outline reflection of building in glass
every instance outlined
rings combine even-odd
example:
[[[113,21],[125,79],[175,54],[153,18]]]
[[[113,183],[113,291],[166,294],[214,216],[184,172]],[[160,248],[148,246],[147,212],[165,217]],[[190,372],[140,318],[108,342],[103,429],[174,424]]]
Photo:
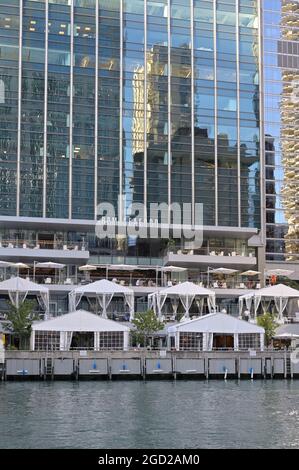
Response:
[[[266,233],[267,239],[266,256],[268,261],[284,262],[283,261],[295,262],[299,260],[299,229],[298,206],[299,134],[297,130],[299,121],[299,42],[298,27],[299,3],[289,0],[277,3],[269,1],[264,1],[264,51],[265,55],[264,72],[265,82],[264,86],[265,94],[265,138],[266,178]]]
[[[122,237],[106,240],[98,240],[95,235],[96,209],[100,203],[111,203],[117,212],[118,194],[125,194],[126,200],[122,214],[130,218],[130,202],[144,203],[147,209],[142,215],[149,216],[150,203],[191,203],[193,211],[196,203],[203,203],[204,225],[206,229],[203,249],[207,255],[211,252],[244,254],[250,247],[254,256],[260,243],[260,110],[258,1],[174,0],[23,0],[23,2],[0,1],[0,214],[1,220],[0,240],[5,248],[7,244],[36,245],[35,256],[41,247],[66,246],[68,241],[74,242],[73,256],[78,258],[79,242],[88,244],[90,262],[101,263],[161,264],[165,262],[165,249],[168,241]],[[188,242],[183,238],[176,241],[176,249],[184,250]],[[258,263],[253,255],[244,270]],[[219,258],[220,266],[226,260]],[[17,48],[22,38],[22,48]]]

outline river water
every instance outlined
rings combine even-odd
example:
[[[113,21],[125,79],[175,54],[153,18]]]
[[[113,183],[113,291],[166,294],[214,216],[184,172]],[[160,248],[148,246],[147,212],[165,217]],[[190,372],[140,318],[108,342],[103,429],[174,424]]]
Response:
[[[176,381],[160,381],[144,382],[140,381],[94,382],[10,382],[0,383],[0,448],[95,448],[99,449],[128,448],[270,448],[299,448],[299,381],[257,381]]]

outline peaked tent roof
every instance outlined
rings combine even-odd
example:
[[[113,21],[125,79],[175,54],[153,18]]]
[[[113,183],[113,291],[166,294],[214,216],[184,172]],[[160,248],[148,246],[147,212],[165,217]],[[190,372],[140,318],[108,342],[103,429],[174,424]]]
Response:
[[[73,292],[78,293],[82,293],[86,294],[90,293],[97,294],[115,294],[120,293],[118,294],[129,293],[127,294],[133,293],[133,290],[125,286],[120,285],[114,282],[104,279],[88,284],[80,286],[74,289]]]
[[[168,333],[174,333],[178,331],[187,332],[192,332],[225,333],[229,334],[238,333],[264,333],[265,329],[254,324],[236,318],[230,315],[219,313],[212,313],[195,319],[186,321],[172,326],[168,328]]]
[[[10,279],[0,282],[0,291],[3,292],[29,292],[38,293],[43,292],[48,293],[49,291],[47,287],[40,284],[35,283],[26,279],[19,277],[11,277]]]
[[[277,337],[293,337],[298,336],[299,339],[299,323],[291,323],[289,324],[285,324],[278,327],[276,331],[274,336]]]
[[[165,294],[170,295],[172,294],[177,295],[191,295],[210,296],[214,296],[215,292],[212,290],[201,287],[200,286],[188,281],[185,282],[163,289],[159,291],[158,292],[163,295]]]
[[[278,284],[276,285],[275,285],[260,289],[253,291],[242,296],[239,298],[254,297],[269,297],[295,298],[299,298],[299,290],[290,287],[283,284]]]
[[[110,331],[125,332],[130,331],[130,328],[118,322],[113,321],[83,310],[80,310],[62,315],[46,321],[35,323],[31,326],[33,331],[66,331],[85,332]]]

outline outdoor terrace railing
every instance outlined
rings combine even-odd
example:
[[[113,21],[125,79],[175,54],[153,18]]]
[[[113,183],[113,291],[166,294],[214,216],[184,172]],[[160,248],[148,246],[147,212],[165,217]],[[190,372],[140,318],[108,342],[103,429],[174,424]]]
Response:
[[[44,249],[63,250],[67,251],[68,250],[75,250],[75,251],[79,250],[83,251],[88,250],[87,244],[82,242],[65,242],[46,240],[40,240],[36,242],[26,240],[16,239],[2,239],[0,242],[0,248],[7,248],[14,249],[12,248],[33,249]]]
[[[248,257],[255,257],[255,250],[247,247],[243,247],[242,249],[238,249],[222,247],[203,247],[195,249],[187,249],[175,247],[168,247],[165,252],[165,255],[175,254],[178,255],[187,255],[216,256],[222,257],[226,256],[233,257],[237,256]]]

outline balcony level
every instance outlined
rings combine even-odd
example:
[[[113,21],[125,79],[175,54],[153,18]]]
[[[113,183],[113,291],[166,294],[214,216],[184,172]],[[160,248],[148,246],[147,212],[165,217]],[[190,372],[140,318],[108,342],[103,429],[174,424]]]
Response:
[[[32,263],[35,261],[58,261],[64,263],[68,263],[72,262],[75,264],[79,264],[87,261],[90,256],[89,252],[84,246],[74,245],[67,245],[59,247],[46,248],[38,245],[31,247],[24,243],[21,247],[19,245],[9,242],[6,246],[2,243],[0,247],[0,260],[13,262],[16,261],[22,261]]]
[[[169,251],[164,258],[164,266],[172,265],[189,268],[195,268],[200,266],[213,267],[222,267],[238,269],[252,268],[257,265],[257,259],[255,255],[255,251],[248,249],[241,253],[233,250],[223,249],[209,251],[205,249],[195,250],[183,250]]]

